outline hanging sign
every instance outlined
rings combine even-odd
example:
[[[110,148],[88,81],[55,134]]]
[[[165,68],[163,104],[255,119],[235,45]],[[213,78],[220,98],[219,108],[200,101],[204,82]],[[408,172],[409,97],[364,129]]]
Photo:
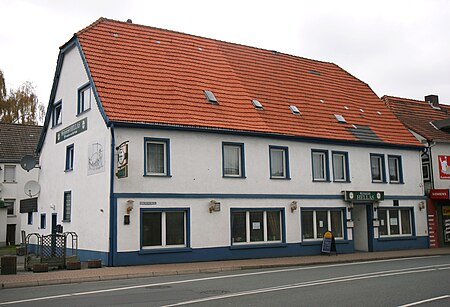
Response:
[[[128,141],[124,142],[117,147],[116,146],[117,154],[117,171],[116,175],[119,179],[128,177]]]
[[[450,180],[450,156],[444,155],[439,155],[438,158],[439,171],[440,179],[449,180]]]
[[[366,202],[383,201],[384,199],[384,192],[382,191],[344,191],[344,200],[350,202]]]
[[[321,252],[324,253],[329,254],[333,252],[337,254],[336,247],[335,239],[331,231],[324,232],[322,245]]]

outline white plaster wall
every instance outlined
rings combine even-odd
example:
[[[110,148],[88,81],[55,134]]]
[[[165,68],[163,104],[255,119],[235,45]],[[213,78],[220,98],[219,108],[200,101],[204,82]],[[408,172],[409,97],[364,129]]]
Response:
[[[198,193],[263,194],[339,194],[344,190],[382,190],[387,195],[423,195],[423,187],[421,169],[420,151],[393,149],[377,149],[365,147],[323,145],[265,138],[160,130],[128,129],[116,129],[116,143],[119,144],[124,141],[129,141],[129,177],[124,179],[116,180],[115,192],[155,193]],[[311,149],[324,149],[330,151],[330,171],[332,175],[331,162],[331,150],[348,152],[351,178],[351,183],[317,182],[312,182],[311,157]],[[170,167],[172,177],[144,177],[144,137],[165,138],[170,139]],[[391,154],[402,156],[404,184],[375,184],[371,182],[370,153],[384,154],[386,162],[386,174],[388,174],[387,155]],[[223,141],[245,143],[245,179],[227,178],[222,178],[222,145]],[[270,179],[269,162],[269,145],[288,146],[291,180],[276,180]]]
[[[0,224],[0,228],[5,228],[5,238],[1,237],[0,241],[6,239],[6,224],[16,224],[16,235],[15,240],[16,244],[21,244],[21,237],[22,217],[20,211],[20,200],[24,199],[29,198],[24,191],[24,187],[27,182],[31,180],[37,181],[39,176],[39,170],[40,169],[36,168],[28,172],[22,169],[19,163],[2,163],[0,166],[3,170],[5,169],[5,165],[15,165],[16,173],[16,182],[12,183],[4,182],[4,171],[1,171],[0,174],[0,179],[3,187],[0,193],[0,198],[5,199],[14,199],[15,201],[14,215],[8,215],[5,224]]]
[[[34,217],[34,222],[32,226],[25,226],[27,232],[37,232],[48,235],[51,231],[51,213],[57,213],[58,223],[63,225],[65,231],[75,231],[79,237],[79,248],[93,250],[108,251],[109,219],[110,145],[111,137],[93,96],[92,97],[91,110],[77,116],[77,109],[78,89],[89,81],[77,48],[73,48],[65,55],[54,103],[62,99],[62,125],[52,128],[50,123],[40,157],[41,169],[39,180],[41,187],[41,191],[38,202],[38,212]],[[104,172],[88,176],[88,143],[104,139],[104,158],[105,168]],[[66,140],[56,144],[56,133],[76,122],[87,117],[87,130]],[[72,191],[71,222],[63,222],[63,203],[64,191]],[[66,147],[74,143],[74,164],[73,171],[65,172],[65,165]],[[39,229],[39,217],[41,213],[47,213],[47,225],[45,230]]]

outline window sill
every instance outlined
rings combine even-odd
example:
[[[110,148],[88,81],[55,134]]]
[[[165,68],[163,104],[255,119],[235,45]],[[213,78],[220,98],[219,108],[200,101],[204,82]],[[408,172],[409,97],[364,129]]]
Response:
[[[192,250],[192,248],[186,247],[175,248],[165,247],[160,247],[162,248],[148,249],[142,249],[138,252],[140,255],[151,254],[174,253],[189,252],[193,251]]]
[[[379,237],[378,240],[381,241],[389,241],[406,240],[415,240],[418,238],[415,236],[409,235],[411,236],[399,236]]]
[[[319,239],[317,240],[305,241],[301,242],[301,245],[309,246],[318,245],[322,245],[323,241],[323,239]],[[350,242],[349,240],[341,239],[335,239],[335,243],[338,244],[349,244]]]
[[[19,182],[15,181],[3,181],[4,184],[16,184]]]
[[[222,178],[227,179],[245,179],[248,177],[244,176],[227,176],[223,175]]]
[[[91,110],[91,108],[88,109],[83,111],[77,114],[76,117],[82,116],[83,115]]]
[[[63,124],[61,123],[57,123],[59,124],[52,125],[51,129],[57,128]]]
[[[404,182],[388,182],[391,184],[404,184]]]
[[[274,248],[287,247],[287,244],[285,243],[271,243],[251,244],[247,244],[243,243],[242,244],[234,245],[229,246],[230,250],[247,249],[270,248]]]
[[[151,174],[144,174],[143,177],[163,178],[170,178],[173,176],[169,175],[165,175]]]
[[[64,172],[67,173],[73,172],[73,169],[65,169]]]
[[[333,180],[334,183],[351,183],[351,181],[347,181],[337,180]]]
[[[70,220],[63,220],[60,222],[65,223],[69,223],[72,221]]]
[[[312,182],[317,183],[329,183],[332,181],[328,180],[323,180],[313,179]]]
[[[373,184],[387,184],[387,182],[385,181],[372,181]]]
[[[289,177],[270,177],[271,180],[291,180],[291,178]]]

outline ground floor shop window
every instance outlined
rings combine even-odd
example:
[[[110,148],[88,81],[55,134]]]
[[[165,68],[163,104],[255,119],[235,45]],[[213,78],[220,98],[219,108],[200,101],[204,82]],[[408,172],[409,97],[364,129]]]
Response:
[[[391,236],[412,235],[411,213],[411,209],[405,208],[385,209],[387,208],[378,208],[379,230],[379,236]]]
[[[149,211],[143,210],[141,219],[142,239],[142,248],[169,247],[186,247],[187,245],[186,233],[187,225],[187,211]]]
[[[278,243],[282,242],[282,221],[283,215],[281,210],[236,210],[231,212],[232,243],[233,244],[264,243]]]
[[[301,211],[302,229],[302,236],[304,240],[310,240],[319,239],[323,238],[323,234],[327,231],[331,231],[334,237],[343,239],[343,209],[325,209],[315,210],[311,209],[306,209]]]

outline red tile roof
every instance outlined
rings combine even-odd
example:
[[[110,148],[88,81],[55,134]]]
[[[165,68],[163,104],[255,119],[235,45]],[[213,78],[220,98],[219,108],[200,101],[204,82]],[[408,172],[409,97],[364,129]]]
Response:
[[[446,119],[450,117],[450,107],[445,105],[440,104],[440,109],[433,108],[428,102],[391,96],[383,96],[382,98],[386,104],[406,127],[430,141],[450,141],[450,134],[444,131],[438,129],[429,122]]]
[[[289,55],[271,51],[140,25],[101,18],[76,34],[80,43],[104,110],[109,120],[142,123],[150,123],[280,134],[357,141],[357,137],[349,131],[353,124],[367,126],[385,143],[408,145],[420,145],[416,140],[376,95],[369,86],[334,64]],[[210,104],[206,100],[203,90],[212,90],[220,104]],[[253,98],[263,103],[264,110],[258,110],[250,103]],[[294,115],[288,107],[295,104],[300,109],[301,115]],[[348,123],[339,123],[333,114],[342,114]]]

